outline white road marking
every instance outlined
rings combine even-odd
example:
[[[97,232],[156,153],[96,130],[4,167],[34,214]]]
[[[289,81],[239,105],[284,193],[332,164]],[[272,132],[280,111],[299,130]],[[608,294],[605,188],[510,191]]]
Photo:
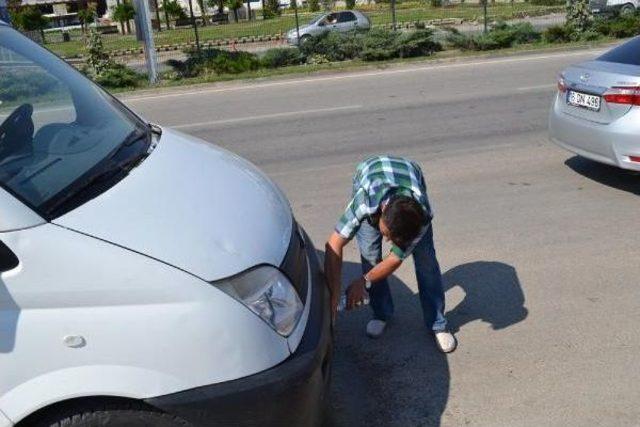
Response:
[[[220,88],[204,89],[196,91],[188,91],[156,95],[122,98],[126,102],[137,102],[149,100],[214,93],[228,92],[257,89],[320,82],[353,79],[387,75],[420,72],[436,71],[444,69],[506,64],[550,59],[560,57],[587,56],[593,56],[598,52],[605,51],[601,49],[599,50],[594,50],[571,52],[564,52],[553,54],[503,58],[501,59],[489,59],[481,61],[441,64],[435,64],[419,67],[404,68],[356,73],[323,77],[318,77],[253,84]]]
[[[319,109],[303,110],[270,114],[236,118],[227,119],[203,122],[168,126],[169,128],[180,129],[196,127],[235,123],[247,121],[252,121],[276,118],[290,117],[294,116],[315,114],[348,110],[360,109],[364,106],[361,105],[352,105],[348,106],[343,106]]]
[[[543,89],[549,89],[556,88],[556,84],[545,84],[543,85],[529,86],[525,87],[521,87],[517,88],[517,91],[533,91]]]

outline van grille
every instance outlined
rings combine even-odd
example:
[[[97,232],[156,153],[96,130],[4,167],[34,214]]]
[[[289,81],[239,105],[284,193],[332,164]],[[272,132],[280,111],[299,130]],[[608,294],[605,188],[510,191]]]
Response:
[[[306,304],[308,285],[307,255],[305,248],[305,244],[298,226],[294,220],[292,235],[290,241],[289,247],[280,268],[290,281],[296,290],[303,304]]]

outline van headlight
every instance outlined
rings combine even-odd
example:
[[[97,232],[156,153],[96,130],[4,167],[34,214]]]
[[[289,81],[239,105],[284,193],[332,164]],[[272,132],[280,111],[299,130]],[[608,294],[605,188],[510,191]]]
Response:
[[[292,333],[302,314],[304,307],[296,291],[286,276],[279,269],[269,266],[261,266],[231,278],[214,283],[215,286],[243,304],[273,328],[279,334],[286,337]]]

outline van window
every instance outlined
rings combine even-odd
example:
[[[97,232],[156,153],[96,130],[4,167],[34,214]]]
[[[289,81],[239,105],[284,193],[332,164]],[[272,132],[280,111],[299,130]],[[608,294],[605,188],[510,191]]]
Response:
[[[138,156],[143,144],[135,144],[128,150],[117,150],[122,144],[145,139],[137,136],[147,133],[148,127],[114,99],[58,58],[9,27],[1,26],[0,31],[0,185],[48,220],[62,212],[61,207],[97,180],[93,177],[104,176],[109,170],[118,171],[118,165],[126,160],[123,156]]]
[[[599,57],[598,60],[608,62],[618,63],[630,65],[636,65],[640,66],[640,37],[637,37],[619,46]]]

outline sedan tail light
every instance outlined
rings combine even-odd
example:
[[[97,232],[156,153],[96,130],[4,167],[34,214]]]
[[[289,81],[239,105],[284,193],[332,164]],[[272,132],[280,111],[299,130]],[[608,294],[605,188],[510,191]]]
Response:
[[[557,87],[559,92],[562,93],[566,93],[567,89],[567,85],[564,76],[561,74],[559,74],[557,80]]]
[[[640,87],[626,86],[628,87],[614,87],[606,91],[603,97],[609,103],[619,104],[640,106]]]

